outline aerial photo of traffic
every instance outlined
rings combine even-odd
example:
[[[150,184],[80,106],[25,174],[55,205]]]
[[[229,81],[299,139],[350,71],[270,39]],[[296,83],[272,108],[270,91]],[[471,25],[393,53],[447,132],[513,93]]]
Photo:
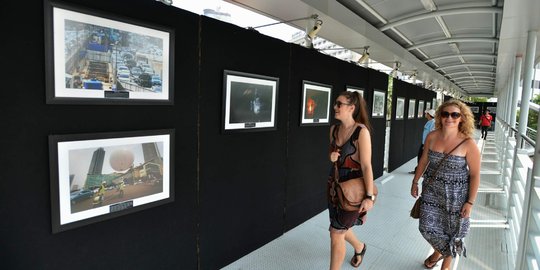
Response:
[[[159,38],[97,25],[65,19],[64,33],[65,87],[69,89],[104,90],[137,92],[160,93],[162,89],[163,59],[163,40]]]

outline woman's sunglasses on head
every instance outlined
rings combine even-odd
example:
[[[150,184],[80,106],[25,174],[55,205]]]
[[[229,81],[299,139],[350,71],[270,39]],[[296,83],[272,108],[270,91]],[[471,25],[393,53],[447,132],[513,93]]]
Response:
[[[461,114],[458,112],[451,112],[451,113],[447,111],[443,111],[442,113],[441,111],[441,116],[442,118],[446,118],[450,117],[454,119],[457,119],[461,117]]]

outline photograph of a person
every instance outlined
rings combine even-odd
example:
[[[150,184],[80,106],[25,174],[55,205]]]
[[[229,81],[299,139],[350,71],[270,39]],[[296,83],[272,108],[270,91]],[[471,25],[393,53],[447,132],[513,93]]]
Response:
[[[396,108],[396,119],[404,119],[404,114],[405,98],[398,97],[397,99]]]
[[[226,70],[224,74],[224,79],[225,83],[224,90],[224,130],[244,129],[259,128],[270,129],[275,128],[276,104],[279,78],[245,73]]]
[[[379,91],[374,91],[373,106],[372,117],[381,118],[379,117],[384,117],[385,101],[385,92]]]
[[[415,118],[415,111],[416,101],[415,99],[411,99],[409,100],[408,115],[408,119],[412,119]]]
[[[332,86],[312,82],[304,81],[303,84],[302,114],[301,124],[324,124],[329,122],[330,97]]]
[[[68,99],[72,101],[93,99],[94,102],[103,103],[108,99],[127,100],[171,101],[170,90],[171,49],[170,44],[172,36],[170,32],[127,23],[77,11],[58,6],[53,1],[50,13],[52,28],[45,32],[51,41],[46,43],[48,54],[53,72],[48,78],[48,102],[53,103]]]
[[[53,209],[58,209],[59,219],[58,227],[64,225],[94,217],[108,214],[124,208],[130,208],[154,202],[173,198],[170,187],[171,181],[171,138],[170,134],[114,138],[71,140],[68,135],[50,136],[52,151],[52,175]]]

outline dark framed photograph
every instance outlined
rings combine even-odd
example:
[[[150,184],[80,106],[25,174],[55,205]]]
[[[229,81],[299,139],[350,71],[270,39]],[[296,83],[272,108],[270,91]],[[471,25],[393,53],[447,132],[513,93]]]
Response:
[[[375,118],[383,118],[384,116],[384,111],[386,102],[385,101],[385,92],[375,90],[374,92],[372,117]]]
[[[135,105],[154,104],[173,104],[174,76],[174,33],[172,29],[148,24],[97,11],[53,1],[45,1],[46,89],[46,99],[48,104],[131,104]]]
[[[126,132],[65,135],[49,135],[51,182],[52,228],[54,233],[100,221],[174,201],[174,130],[153,130]]]
[[[303,80],[302,100],[302,104],[301,125],[325,125],[329,123],[330,103],[332,86]]]
[[[352,86],[346,86],[346,91],[353,92],[358,92],[363,99],[364,97],[364,93],[365,89],[363,88]]]
[[[415,117],[415,113],[416,99],[411,99],[409,100],[408,115],[408,119],[414,119]]]
[[[277,102],[278,92],[279,78],[233,71],[229,70],[224,70],[223,109],[223,131],[242,130],[271,130],[276,129]]]
[[[426,100],[426,108],[424,109],[428,110],[431,109],[431,102],[427,102]]]
[[[396,120],[400,120],[404,119],[404,110],[405,98],[401,97],[397,97],[396,108]]]
[[[470,108],[473,113],[479,113],[479,107],[477,106],[471,106]]]

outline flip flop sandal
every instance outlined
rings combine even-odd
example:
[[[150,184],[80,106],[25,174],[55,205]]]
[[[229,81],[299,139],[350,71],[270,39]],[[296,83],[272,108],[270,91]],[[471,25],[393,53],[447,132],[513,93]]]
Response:
[[[444,257],[442,254],[438,259],[434,260],[430,260],[431,256],[428,257],[424,262],[424,267],[427,269],[432,269],[436,266],[438,262],[442,260]]]
[[[351,259],[350,264],[354,267],[356,268],[360,266],[363,261],[363,258],[367,248],[367,246],[364,242],[364,246],[361,252],[357,253],[356,250],[352,258]],[[360,255],[362,260],[360,260],[358,259],[358,255],[359,257]]]

